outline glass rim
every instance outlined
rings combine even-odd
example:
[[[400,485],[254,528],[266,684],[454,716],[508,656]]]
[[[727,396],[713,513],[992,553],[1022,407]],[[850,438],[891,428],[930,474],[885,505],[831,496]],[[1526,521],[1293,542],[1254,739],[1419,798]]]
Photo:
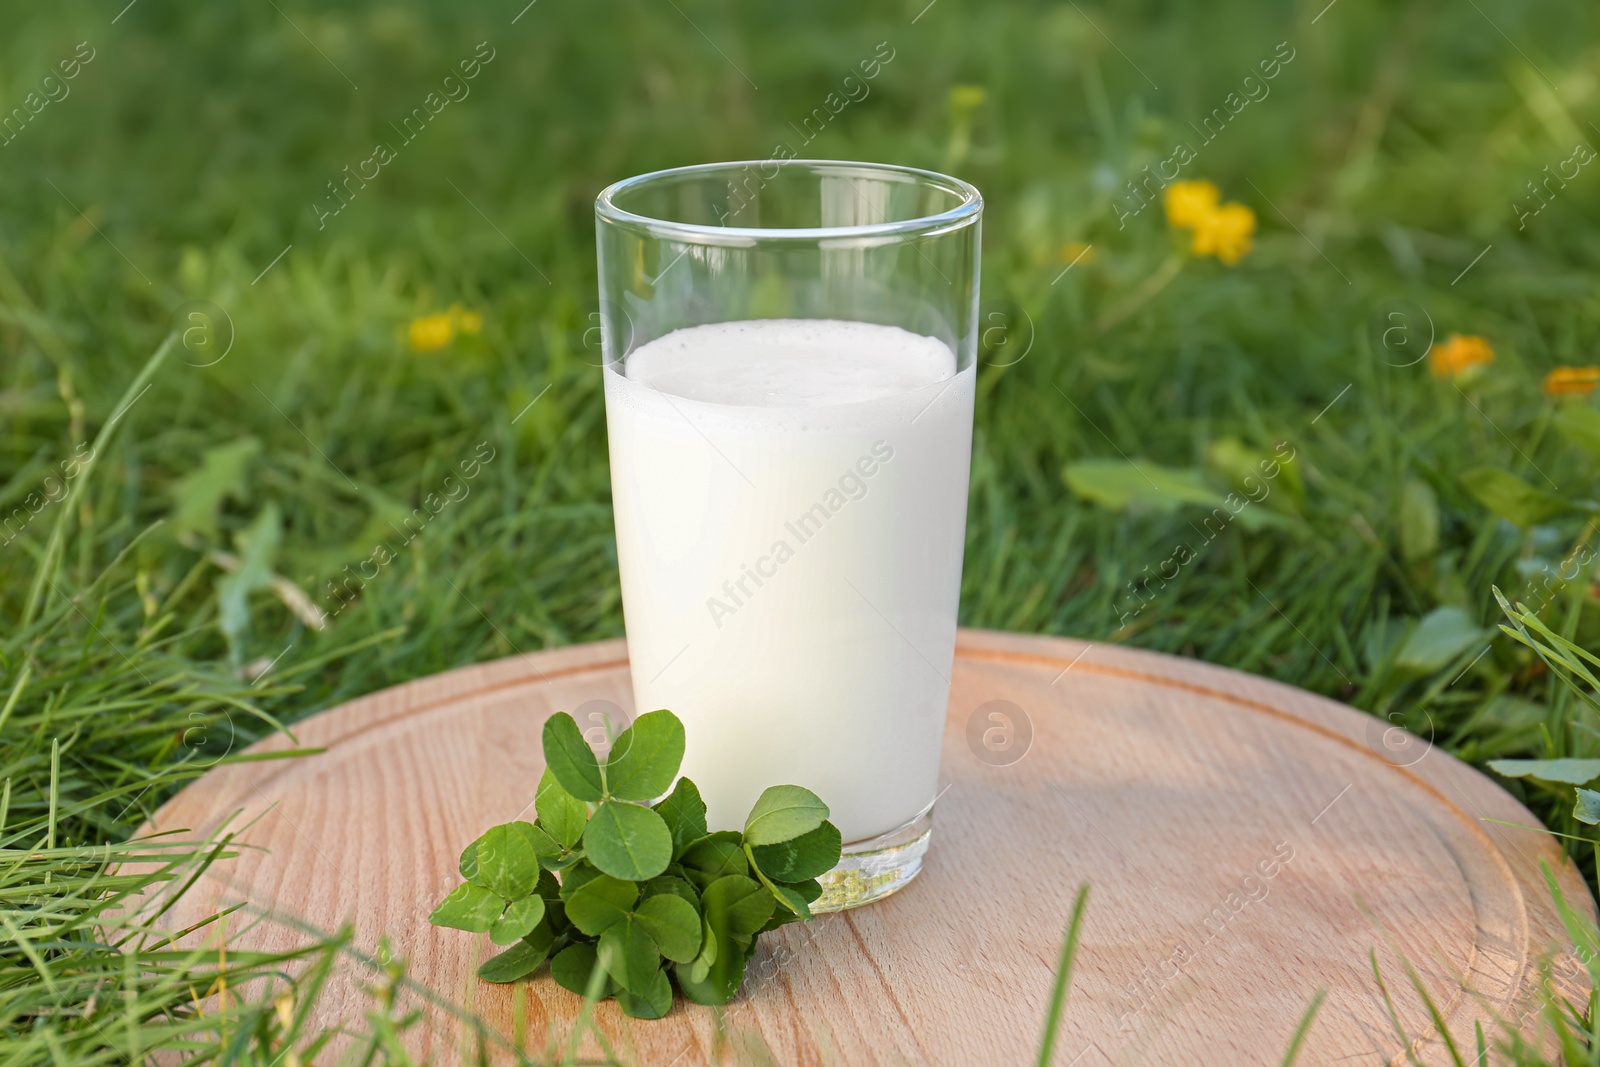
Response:
[[[743,245],[771,241],[811,241],[831,239],[930,236],[953,230],[980,218],[984,199],[976,187],[958,178],[930,170],[896,164],[842,160],[800,159],[768,159],[716,162],[656,170],[617,181],[600,192],[595,201],[596,218],[609,223],[643,230],[654,237],[673,239],[686,243]],[[843,226],[786,228],[734,227],[683,222],[639,214],[618,206],[617,196],[666,179],[773,165],[852,173],[865,177],[887,174],[908,178],[957,196],[957,203],[946,211],[900,220]]]

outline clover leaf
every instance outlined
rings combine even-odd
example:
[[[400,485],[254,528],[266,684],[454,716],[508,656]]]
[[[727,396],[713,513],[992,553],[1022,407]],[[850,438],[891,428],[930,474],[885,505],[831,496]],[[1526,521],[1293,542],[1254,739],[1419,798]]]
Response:
[[[541,897],[534,895],[510,902],[503,913],[490,927],[491,940],[497,945],[509,945],[518,942],[533,930],[544,917],[546,905]]]
[[[699,911],[682,897],[671,893],[661,893],[642,900],[633,916],[634,921],[651,939],[662,956],[677,962],[691,962],[701,949],[702,925]]]
[[[583,933],[596,937],[627,916],[638,896],[639,890],[633,882],[601,874],[586,882],[566,899],[565,909],[568,920]]]
[[[828,806],[807,789],[793,785],[770,786],[761,794],[747,819],[744,831],[744,843],[751,846],[775,844],[791,840],[816,829],[829,817]]]
[[[657,969],[652,974],[645,989],[638,993],[620,990],[614,995],[626,1014],[636,1018],[647,1019],[662,1018],[671,1009],[672,989],[665,970]]]
[[[618,736],[612,746],[605,772],[606,790],[610,796],[626,800],[647,801],[666,793],[676,777],[685,751],[685,734],[682,724],[670,711],[658,710],[640,716],[631,726]]]
[[[674,983],[689,1000],[708,1005],[726,1004],[738,993],[761,933],[810,917],[824,890],[818,879],[838,865],[842,838],[822,800],[798,785],[773,786],[762,793],[741,831],[709,830],[706,803],[692,780],[677,777],[687,743],[682,725],[669,710],[643,714],[613,742],[608,759],[600,761],[569,714],[557,713],[543,724],[545,766],[533,794],[534,822],[516,820],[491,827],[462,851],[458,867],[463,881],[430,914],[432,924],[483,934],[506,949],[479,966],[479,978],[502,984],[533,976],[548,959],[552,979],[578,995],[614,998],[625,1014],[642,1019],[661,1018],[671,1010]],[[1600,814],[1600,794],[1580,790],[1580,808]]]
[[[838,864],[841,854],[841,835],[833,824],[825,822],[813,830],[786,841],[775,844],[750,846],[748,854],[752,864],[773,880],[783,882],[816,878]]]
[[[585,801],[600,801],[604,791],[604,784],[598,760],[571,715],[561,711],[547,720],[543,729],[543,745],[547,766],[564,789],[575,798]]]
[[[488,931],[505,907],[506,902],[501,896],[486,888],[469,882],[457,886],[434,910],[429,918],[432,924],[474,932]]]
[[[642,882],[661,874],[671,860],[672,840],[670,831],[660,815],[648,808],[624,801],[606,800],[601,803],[588,823],[584,837],[585,851],[589,860],[602,871],[615,877]]]
[[[551,768],[547,766],[541,778],[534,797],[538,824],[564,849],[573,849],[582,838],[588,815],[586,805],[563,787]]]
[[[534,892],[540,873],[540,854],[554,854],[559,848],[545,832],[529,823],[519,821],[491,827],[475,844],[475,870],[468,880],[495,892],[503,898],[515,901]]]
[[[654,809],[667,824],[673,840],[673,859],[678,859],[689,844],[707,835],[707,808],[695,784],[689,778],[680,778],[669,795],[655,805]]]
[[[511,982],[531,974],[547,958],[555,937],[547,924],[541,924],[507,950],[494,956],[479,967],[478,972],[479,977],[491,982],[502,983]]]

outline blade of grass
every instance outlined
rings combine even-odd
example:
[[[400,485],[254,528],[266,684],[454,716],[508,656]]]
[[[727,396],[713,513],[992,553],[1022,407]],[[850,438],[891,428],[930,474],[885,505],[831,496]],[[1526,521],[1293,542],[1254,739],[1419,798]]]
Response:
[[[1090,887],[1085,883],[1078,888],[1059,961],[1054,985],[1041,1039],[1037,1067],[1050,1067],[1067,999],[1071,976]]]
[[[1281,1067],[1293,1067],[1318,1012],[1326,996],[1326,990],[1319,990],[1313,997],[1296,1030],[1281,1062]]]

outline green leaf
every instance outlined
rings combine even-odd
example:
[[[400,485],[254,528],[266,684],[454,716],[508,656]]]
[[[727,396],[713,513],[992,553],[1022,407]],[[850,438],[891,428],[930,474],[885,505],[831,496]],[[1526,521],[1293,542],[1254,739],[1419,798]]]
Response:
[[[538,821],[549,835],[564,848],[573,849],[581,839],[589,814],[584,802],[576,798],[563,787],[548,765],[543,772],[536,791],[535,804]]]
[[[718,942],[708,920],[702,919],[702,942],[701,949],[692,963],[689,974],[694,982],[705,982],[711,965],[716,961],[718,954]]]
[[[680,857],[688,845],[707,834],[706,806],[695,784],[687,778],[681,778],[667,797],[654,806],[654,810],[665,820],[672,835],[674,860]]]
[[[811,915],[807,901],[798,893],[776,883],[756,865],[752,864],[755,873],[760,881],[781,905],[796,917],[809,920]],[[751,850],[747,847],[747,853]]]
[[[563,899],[569,899],[589,881],[599,876],[601,872],[586,860],[582,860],[564,873],[560,885],[560,894]]]
[[[1490,760],[1488,767],[1502,776],[1514,778],[1531,777],[1542,781],[1563,783],[1575,785],[1586,785],[1600,777],[1600,759],[1587,758],[1561,758],[1537,760],[1517,759]]]
[[[792,882],[813,879],[830,870],[839,863],[842,841],[840,831],[830,822],[824,822],[821,826],[794,839],[777,844],[751,847],[751,858],[759,869],[771,879],[778,882]]]
[[[1462,654],[1487,643],[1494,631],[1477,626],[1467,612],[1460,607],[1446,606],[1436,609],[1425,616],[1407,638],[1395,661],[1396,667],[1421,673],[1430,673],[1442,669]]]
[[[590,862],[607,874],[632,881],[643,881],[661,874],[672,859],[672,836],[661,816],[646,807],[621,801],[607,800],[602,802],[589,822],[584,835],[584,850]]]
[[[1215,507],[1224,505],[1224,497],[1207,484],[1202,474],[1197,470],[1168,468],[1151,463],[1091,458],[1067,464],[1063,473],[1066,484],[1075,493],[1089,501],[1111,509],[1121,509],[1132,505],[1160,511],[1171,511],[1185,504]]]
[[[535,892],[540,872],[539,855],[557,850],[554,842],[541,830],[527,822],[517,821],[491,827],[476,842],[476,871],[472,881],[497,893],[505,900],[518,900]]]
[[[240,552],[238,569],[222,577],[217,583],[218,625],[227,640],[231,656],[237,661],[242,655],[250,632],[249,598],[252,593],[270,587],[274,574],[273,568],[282,537],[280,512],[276,504],[269,502],[262,509],[249,528],[235,538]]]
[[[548,902],[560,899],[561,884],[549,870],[541,870],[535,891],[540,896]]]
[[[784,883],[785,887],[797,893],[809,904],[814,903],[823,894],[823,889],[819,880],[815,878],[800,881]]]
[[[1561,407],[1554,419],[1556,428],[1563,437],[1587,453],[1592,459],[1600,459],[1600,412],[1583,404],[1572,404]]]
[[[470,882],[477,882],[477,850],[479,841],[475,840],[467,846],[462,853],[458,865],[458,869],[463,878]]]
[[[1284,461],[1278,458],[1288,443],[1281,444],[1278,452],[1270,454],[1247,446],[1234,437],[1226,436],[1210,442],[1206,449],[1206,465],[1222,477],[1239,496],[1285,515],[1299,517],[1304,499],[1304,490],[1294,459]]]
[[[770,786],[762,793],[748,816],[744,832],[744,843],[751,846],[770,845],[794,839],[817,828],[828,818],[829,809],[816,795],[801,787],[793,785]]]
[[[1510,473],[1496,468],[1478,467],[1464,472],[1459,479],[1471,495],[1490,511],[1514,524],[1525,528],[1535,526],[1580,508],[1574,503],[1536,487]]]
[[[598,761],[570,714],[559,712],[547,719],[543,729],[543,749],[547,765],[564,789],[575,798],[585,801],[599,801],[603,793],[603,783]]]
[[[747,947],[771,915],[775,902],[772,894],[755,881],[743,876],[729,875],[712,882],[701,896],[704,914],[722,946],[731,942],[742,949]]]
[[[565,948],[552,959],[551,974],[555,981],[564,988],[581,996],[586,995],[590,980],[598,964],[597,945],[580,941]],[[600,998],[606,997],[614,986],[608,977],[601,983]]]
[[[1580,822],[1590,825],[1600,825],[1600,792],[1580,787],[1576,789],[1576,796],[1573,817]]]
[[[682,855],[682,864],[689,879],[703,892],[706,886],[726,875],[747,875],[748,864],[740,844],[741,836],[734,831],[720,831],[709,835],[690,845]]]
[[[668,894],[674,895],[683,899],[698,911],[700,907],[699,894],[691,884],[682,878],[667,873],[650,880],[644,884],[641,890],[641,899],[647,899],[655,895]]]
[[[504,908],[506,902],[504,898],[488,889],[471,883],[463,883],[452,890],[430,915],[429,920],[433,925],[448,927],[473,932],[484,932],[489,930]]]
[[[1402,557],[1407,563],[1431,558],[1438,551],[1440,518],[1437,497],[1430,484],[1417,479],[1407,479],[1402,486],[1399,511],[1399,537]]]
[[[626,800],[647,801],[660,796],[672,787],[685,752],[685,734],[681,721],[669,710],[655,710],[640,716],[613,743],[606,766],[605,781],[610,796]]]
[[[541,864],[547,871],[564,872],[570,867],[584,858],[582,850],[576,851],[563,850],[554,856],[541,856],[540,860]]]
[[[809,920],[812,916],[808,903],[798,892],[785,886],[774,883],[768,882],[768,888],[777,898],[781,904],[797,917],[804,920]]]
[[[203,454],[200,468],[174,481],[172,490],[175,506],[170,520],[173,536],[198,534],[209,538],[216,538],[218,515],[225,500],[244,501],[246,494],[246,481],[250,466],[261,450],[261,443],[253,437],[244,437],[230,443],[208,449]]]
[[[696,908],[681,897],[671,893],[662,893],[644,899],[637,907],[634,918],[636,923],[650,938],[662,956],[677,962],[691,962],[698,953],[701,945],[701,917]]]
[[[658,968],[652,975],[646,988],[637,994],[622,989],[616,992],[615,997],[619,1006],[629,1016],[642,1019],[656,1019],[664,1017],[670,1010],[672,1002],[672,989],[664,968]]]
[[[798,882],[778,883],[782,888],[797,895],[807,906],[806,912],[802,913],[787,909],[777,910],[764,926],[760,932],[764,933],[790,923],[811,918],[809,906],[822,896],[822,887],[815,878]]]
[[[624,919],[638,898],[638,887],[631,882],[600,874],[590,879],[566,898],[565,909],[567,919],[582,932],[590,936],[597,936]]]
[[[532,931],[544,917],[546,906],[545,902],[540,896],[532,895],[509,903],[503,915],[494,922],[490,929],[491,940],[498,945],[509,945],[522,939]]]
[[[610,977],[624,989],[636,993],[643,993],[650,987],[652,974],[661,969],[661,957],[651,939],[642,927],[631,916],[605,929],[597,945],[600,960]]]
[[[523,939],[504,952],[498,954],[481,965],[476,973],[484,980],[497,983],[509,983],[532,973],[546,958],[555,939],[547,924],[541,923]]]
[[[561,886],[549,871],[542,871],[537,895],[545,901],[545,923],[549,924],[555,934],[559,935],[564,934],[572,927],[566,916],[565,899],[561,894]]]
[[[716,959],[704,968],[704,978],[696,979],[693,974],[702,968],[700,964],[675,964],[673,969],[680,988],[688,999],[699,1004],[711,1006],[727,1004],[734,998],[743,982],[744,973],[749,954],[735,947],[718,945]]]

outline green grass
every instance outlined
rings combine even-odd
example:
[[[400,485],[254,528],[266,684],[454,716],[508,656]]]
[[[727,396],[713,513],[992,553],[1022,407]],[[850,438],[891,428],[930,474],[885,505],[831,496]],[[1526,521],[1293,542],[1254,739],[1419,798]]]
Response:
[[[266,1061],[304,1026],[258,998],[197,1023],[188,987],[209,988],[220,960],[174,956],[113,906],[139,887],[106,874],[135,827],[183,781],[261,732],[358,694],[464,663],[621,633],[595,338],[592,196],[621,175],[709,159],[765,157],[883,41],[894,57],[806,151],[951,169],[986,192],[984,291],[989,364],[981,371],[962,622],[1125,642],[1254,671],[1348,701],[1427,735],[1462,758],[1599,754],[1594,713],[1529,649],[1500,636],[1486,654],[1453,639],[1497,624],[1496,585],[1582,647],[1600,645],[1600,607],[1587,572],[1544,593],[1541,579],[1593,535],[1576,513],[1519,528],[1485,509],[1461,476],[1495,466],[1580,504],[1594,495],[1596,461],[1562,435],[1539,381],[1552,366],[1600,364],[1600,168],[1588,164],[1521,231],[1510,202],[1597,132],[1595,13],[1582,5],[1426,4],[999,5],[960,1],[795,6],[547,0],[482,6],[247,4],[185,9],[144,0],[131,7],[73,2],[9,11],[0,48],[0,117],[87,40],[94,58],[0,150],[0,519],[64,493],[0,535],[0,916],[15,927],[0,950],[0,1060],[122,1063],[150,1046],[190,1040],[199,1056]],[[1129,619],[1129,586],[1197,536],[1205,508],[1100,507],[1067,489],[1066,464],[1135,458],[1223,488],[1231,457],[1282,443],[1295,448],[1303,494],[1275,481],[1268,523],[1230,525]],[[1296,56],[1188,167],[1260,219],[1255,247],[1236,268],[1191,258],[1152,206],[1118,227],[1122,184],[1156,163],[1284,40]],[[330,586],[483,442],[494,452],[470,484],[324,631],[310,630],[266,580],[274,573],[331,610]],[[325,229],[310,205],[485,40],[495,58]],[[1473,381],[1440,382],[1378,337],[1397,300],[1446,333],[1487,337],[1497,359]],[[174,342],[144,387],[131,388],[191,299],[225,308],[236,337],[225,360]],[[427,356],[407,349],[407,322],[457,303],[484,316],[483,332]],[[1511,782],[1555,832],[1592,836],[1569,816],[1570,795]],[[1441,609],[1442,641],[1410,640],[1417,621]],[[92,469],[51,480],[97,439]],[[1095,249],[1063,276],[1074,240]]]

